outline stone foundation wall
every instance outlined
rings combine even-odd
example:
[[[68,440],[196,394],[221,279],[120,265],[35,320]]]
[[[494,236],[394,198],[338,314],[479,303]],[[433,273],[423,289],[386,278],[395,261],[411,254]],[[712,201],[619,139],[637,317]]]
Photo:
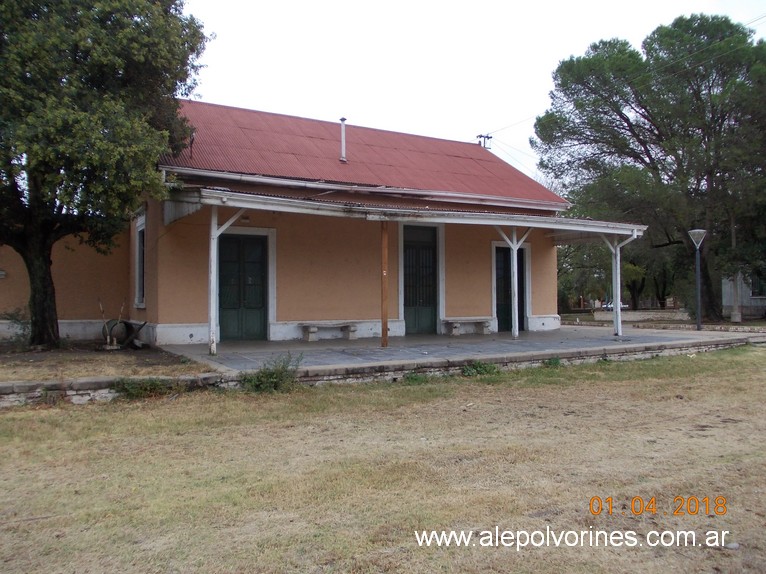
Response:
[[[118,381],[141,380],[141,378],[120,377],[104,378],[99,376],[74,380],[55,380],[32,382],[25,381],[0,383],[0,408],[30,404],[54,404],[64,401],[79,405],[95,402],[108,402],[120,396],[115,387]],[[233,382],[219,373],[207,373],[196,376],[168,377],[143,377],[166,382],[169,387],[178,386],[188,389],[211,387],[226,388]]]
[[[636,311],[628,310],[622,310],[621,314],[623,322],[652,321],[686,321],[690,320],[690,316],[687,311],[681,310],[640,310]],[[594,320],[599,321],[613,321],[613,311],[595,310],[593,313]]]
[[[601,360],[628,361],[655,357],[704,352],[748,344],[746,338],[736,338],[694,343],[671,343],[663,345],[629,345],[617,348],[586,349],[556,352],[550,351],[522,354],[482,357],[480,362],[494,364],[504,371],[540,366],[551,360],[563,365],[589,363]],[[0,383],[0,408],[30,404],[54,404],[64,401],[79,405],[94,402],[111,401],[121,395],[115,390],[118,382],[145,380],[149,378],[100,378],[95,377],[68,381],[16,382]],[[313,367],[298,369],[297,376],[299,382],[310,385],[329,383],[344,383],[384,381],[397,382],[409,374],[436,375],[461,374],[464,367],[472,363],[475,359],[432,359],[424,361],[403,361],[395,364],[360,367]],[[185,390],[208,388],[231,389],[242,388],[237,375],[226,375],[219,373],[206,373],[198,376],[170,377],[150,377],[165,382],[169,388],[180,387]]]

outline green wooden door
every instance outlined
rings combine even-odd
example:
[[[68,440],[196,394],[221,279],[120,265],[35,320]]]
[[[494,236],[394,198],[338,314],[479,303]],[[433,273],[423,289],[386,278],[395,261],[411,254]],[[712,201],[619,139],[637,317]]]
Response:
[[[432,334],[437,332],[437,261],[436,228],[428,227],[405,226],[404,231],[403,256],[404,304],[405,333],[410,334]]]
[[[495,251],[496,265],[496,314],[498,322],[498,332],[512,332],[512,302],[511,283],[512,279],[511,270],[511,249],[507,247],[497,247]],[[518,304],[519,330],[525,330],[525,278],[524,249],[519,249],[517,253],[518,261],[518,275],[519,279]]]
[[[267,242],[265,237],[251,236],[224,235],[219,238],[219,315],[221,340],[266,340],[267,334]]]

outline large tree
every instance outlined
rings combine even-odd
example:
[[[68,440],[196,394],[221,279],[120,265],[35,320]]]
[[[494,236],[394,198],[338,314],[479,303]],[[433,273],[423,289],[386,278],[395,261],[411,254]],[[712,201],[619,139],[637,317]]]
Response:
[[[55,292],[51,272],[52,246],[69,234],[102,251],[108,251],[145,194],[162,194],[163,185],[155,164],[161,154],[181,150],[189,128],[179,116],[179,96],[190,95],[206,40],[201,23],[183,12],[183,0],[0,0],[0,211],[0,244],[6,244],[20,254],[28,271],[31,293],[29,307],[32,344],[54,346],[59,339]]]
[[[709,318],[721,316],[716,279],[753,262],[754,234],[737,234],[736,257],[726,269],[717,263],[716,254],[731,249],[732,231],[743,225],[751,228],[764,215],[762,174],[764,163],[762,93],[765,57],[763,43],[753,44],[751,31],[725,17],[695,15],[676,19],[670,26],[660,26],[644,40],[641,53],[625,41],[616,39],[593,43],[584,56],[562,61],[555,72],[551,108],[536,121],[532,144],[541,156],[540,168],[563,181],[572,200],[584,215],[622,218],[650,225],[645,239],[655,248],[685,250],[685,257],[670,256],[668,260],[692,262],[694,247],[686,231],[699,226],[710,231],[703,245],[703,303]]]

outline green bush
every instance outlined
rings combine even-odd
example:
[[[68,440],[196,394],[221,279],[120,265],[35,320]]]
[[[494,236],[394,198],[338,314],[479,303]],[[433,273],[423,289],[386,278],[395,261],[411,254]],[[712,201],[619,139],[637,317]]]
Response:
[[[414,372],[407,372],[402,379],[402,384],[411,386],[425,384],[431,382],[431,378],[427,375]]]
[[[119,379],[113,386],[113,390],[119,393],[125,398],[131,400],[136,400],[167,395],[179,391],[178,385],[171,385],[168,381],[159,379],[149,378],[144,379]]]
[[[542,361],[542,365],[545,367],[552,368],[558,368],[562,366],[561,359],[558,357],[551,357],[553,358],[546,359]]]
[[[294,388],[296,383],[296,373],[302,359],[302,354],[294,358],[289,352],[285,355],[280,355],[265,362],[263,366],[257,371],[243,375],[241,382],[244,389],[253,392],[288,392]]]
[[[463,366],[461,371],[464,377],[469,377],[498,374],[499,368],[496,364],[479,361],[472,361],[468,364]]]

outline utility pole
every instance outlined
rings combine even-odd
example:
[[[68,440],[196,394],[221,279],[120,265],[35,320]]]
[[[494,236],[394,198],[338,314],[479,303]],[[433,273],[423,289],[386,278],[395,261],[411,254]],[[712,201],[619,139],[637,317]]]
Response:
[[[476,136],[476,138],[481,141],[477,142],[484,148],[487,149],[491,149],[491,142],[492,136],[488,134],[484,135],[480,134]]]

